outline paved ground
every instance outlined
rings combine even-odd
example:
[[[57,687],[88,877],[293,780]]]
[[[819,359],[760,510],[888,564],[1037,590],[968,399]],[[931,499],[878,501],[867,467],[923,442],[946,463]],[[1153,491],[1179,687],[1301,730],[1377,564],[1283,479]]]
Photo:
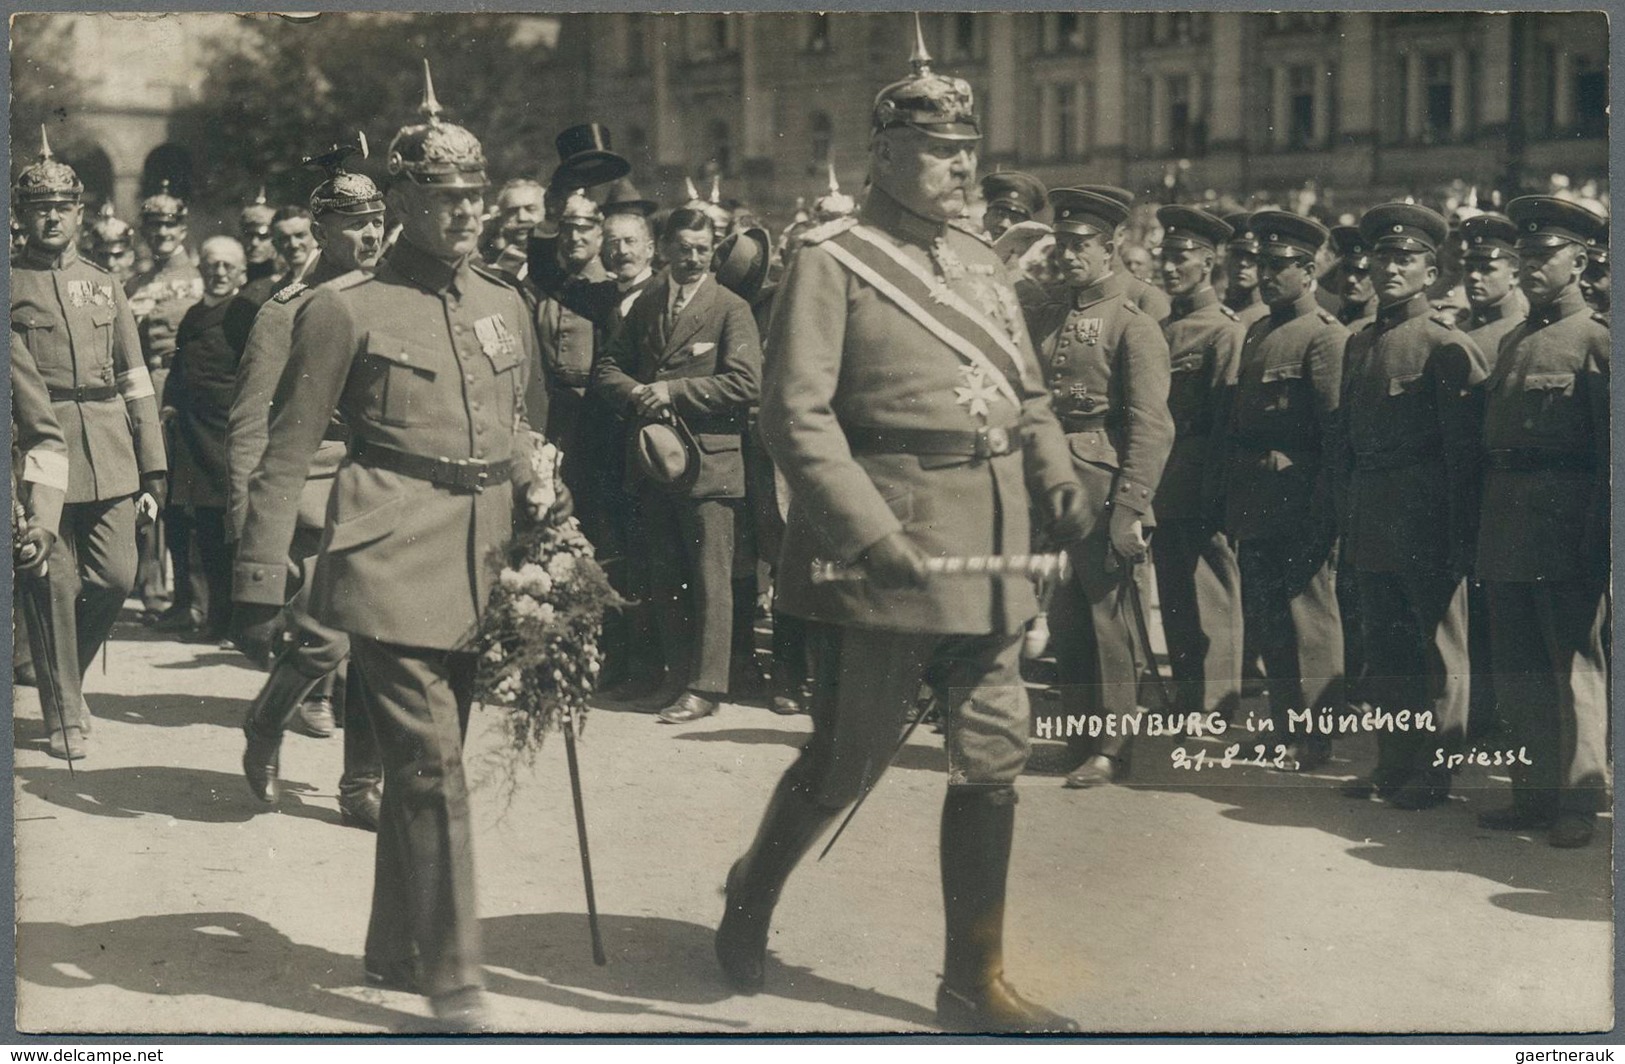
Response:
[[[1078,1017],[1089,1032],[1587,1030],[1611,1025],[1612,939],[1608,846],[1555,852],[1539,838],[1478,831],[1473,814],[1504,799],[1505,778],[1474,769],[1448,807],[1415,815],[1338,797],[1335,783],[1369,764],[1371,740],[1346,742],[1329,770],[1304,779],[1257,768],[1174,770],[1166,738],[1141,743],[1133,786],[1083,793],[1060,789],[1064,750],[1042,742],[1022,792],[1009,920],[1008,967],[1021,989]],[[337,823],[338,741],[289,737],[283,759],[289,794],[275,813],[256,805],[239,776],[240,716],[261,679],[238,655],[125,627],[87,684],[97,721],[93,753],[75,772],[45,756],[34,692],[19,691],[16,712],[18,1026],[27,1031],[371,1032],[421,1029],[422,1000],[357,985],[372,875],[373,836]],[[610,708],[593,714],[581,752],[609,966],[594,967],[589,950],[562,745],[554,738],[506,802],[492,772],[495,711],[477,712],[471,738],[480,898],[495,1015],[515,1032],[929,1031],[941,940],[935,828],[943,784],[940,739],[921,730],[829,859],[799,869],[780,906],[766,994],[731,997],[709,956],[724,869],[747,842],[774,778],[791,759],[807,723],[733,705],[711,720],[678,729]]]

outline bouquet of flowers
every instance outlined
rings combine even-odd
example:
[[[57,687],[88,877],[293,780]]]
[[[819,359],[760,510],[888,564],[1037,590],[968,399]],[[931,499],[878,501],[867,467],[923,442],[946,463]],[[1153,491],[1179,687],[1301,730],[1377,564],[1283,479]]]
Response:
[[[608,581],[575,517],[549,519],[559,493],[557,448],[536,438],[532,451],[534,477],[525,502],[533,520],[503,548],[504,563],[476,637],[479,663],[475,700],[505,707],[509,779],[518,762],[532,764],[547,731],[569,726],[579,735],[603,659],[599,644],[604,612],[625,603]]]

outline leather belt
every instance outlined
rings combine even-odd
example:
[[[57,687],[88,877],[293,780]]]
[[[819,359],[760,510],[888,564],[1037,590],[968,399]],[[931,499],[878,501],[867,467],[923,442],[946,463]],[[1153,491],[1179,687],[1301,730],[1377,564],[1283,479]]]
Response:
[[[66,402],[85,403],[109,401],[119,397],[118,388],[113,385],[101,385],[69,388],[50,386],[48,390],[52,402]]]
[[[336,442],[349,443],[351,439],[351,433],[348,425],[338,421],[330,421],[323,435],[323,440],[329,442]]]
[[[1593,472],[1596,467],[1595,457],[1591,453],[1567,451],[1544,448],[1514,448],[1510,449],[1496,449],[1488,451],[1488,463],[1491,469],[1510,471],[1533,471],[1552,470],[1582,472]]]
[[[351,458],[361,465],[393,472],[453,490],[480,493],[488,484],[508,482],[515,464],[512,459],[487,462],[473,459],[424,456],[398,450],[361,439],[354,441]]]
[[[1024,438],[1019,425],[1005,428],[989,427],[976,430],[938,430],[924,429],[848,427],[845,432],[849,445],[854,453],[866,454],[897,453],[920,455],[954,456],[985,459],[1020,451]]]

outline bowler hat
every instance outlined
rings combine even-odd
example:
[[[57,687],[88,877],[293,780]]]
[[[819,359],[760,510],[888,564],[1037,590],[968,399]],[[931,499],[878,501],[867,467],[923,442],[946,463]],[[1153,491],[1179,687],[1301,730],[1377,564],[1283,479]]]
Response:
[[[584,188],[609,183],[630,174],[631,166],[626,159],[611,150],[610,131],[599,123],[587,123],[568,128],[558,135],[555,142],[561,162],[550,183],[556,188]]]
[[[605,216],[621,213],[634,213],[647,217],[660,208],[657,202],[643,197],[629,178],[623,176],[612,183],[602,206],[602,211]]]
[[[669,420],[644,421],[633,434],[634,459],[639,470],[656,488],[673,493],[684,492],[697,481],[700,470],[700,455],[697,443],[681,417],[673,415]]]

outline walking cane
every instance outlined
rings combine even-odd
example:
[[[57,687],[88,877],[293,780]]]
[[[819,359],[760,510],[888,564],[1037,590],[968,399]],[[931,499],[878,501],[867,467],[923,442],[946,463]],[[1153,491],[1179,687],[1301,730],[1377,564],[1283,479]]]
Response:
[[[1135,571],[1136,566],[1142,559],[1137,557],[1129,559],[1125,580],[1125,593],[1129,599],[1140,642],[1147,656],[1147,660],[1157,685],[1163,710],[1167,714],[1173,714],[1174,700],[1159,666],[1150,641],[1149,630]]]
[[[47,582],[48,561],[33,572],[15,571],[16,577],[22,581],[21,600],[25,630],[30,634],[31,649],[36,656],[35,675],[43,702],[47,700],[55,706],[65,751],[68,747],[65,704],[55,654],[55,635],[49,603],[49,591]],[[14,499],[14,533],[19,535],[27,529],[27,516],[21,504]],[[71,756],[67,761],[71,779],[76,775]],[[14,562],[20,564],[30,560],[14,555]],[[42,609],[42,597],[46,600]]]
[[[573,712],[567,712],[563,723],[567,760],[584,881],[593,959],[596,965],[603,966],[608,963],[603,946],[597,911],[576,745],[576,719]]]

